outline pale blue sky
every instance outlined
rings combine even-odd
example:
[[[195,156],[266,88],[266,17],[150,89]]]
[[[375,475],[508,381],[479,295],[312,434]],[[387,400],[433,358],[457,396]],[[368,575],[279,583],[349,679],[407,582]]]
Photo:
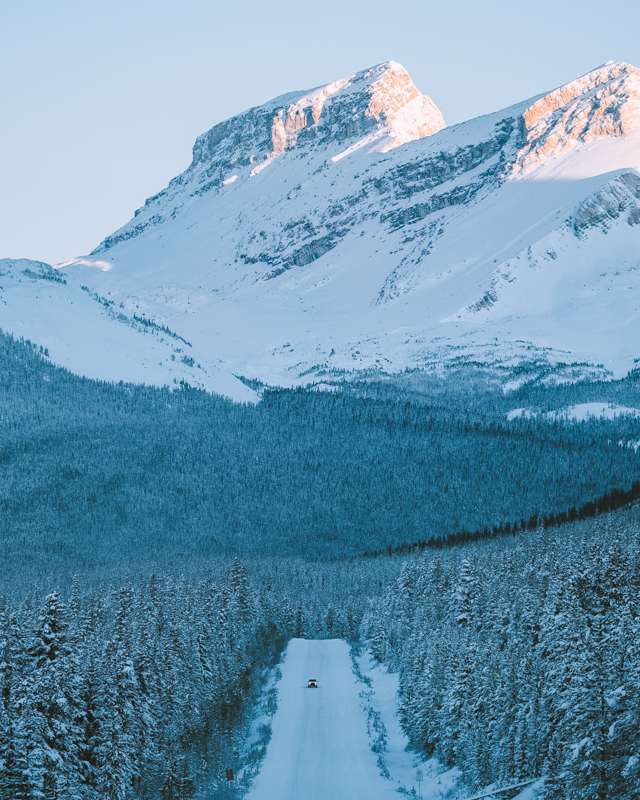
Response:
[[[450,124],[495,110],[571,80],[612,58],[640,65],[640,3],[636,0],[611,1],[539,0],[532,2],[498,0],[431,2],[427,0],[326,0],[317,3],[257,0],[214,1],[118,0],[0,0],[0,257],[29,257],[54,263],[87,252],[132,216],[135,209],[189,165],[194,138],[222,119],[285,92],[319,85],[391,58],[405,65],[419,89],[433,98]]]

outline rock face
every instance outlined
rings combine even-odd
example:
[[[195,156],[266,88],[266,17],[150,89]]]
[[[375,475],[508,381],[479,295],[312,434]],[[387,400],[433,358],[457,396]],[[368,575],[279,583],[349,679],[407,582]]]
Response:
[[[338,160],[360,149],[370,152],[386,152],[410,141],[432,135],[446,126],[442,115],[430,98],[419,92],[402,65],[390,61],[310,91],[287,94],[217,125],[196,139],[191,166],[169,184],[166,190],[147,200],[144,208],[137,211],[135,216],[144,215],[134,224],[130,224],[106,239],[93,253],[103,252],[119,242],[136,236],[148,228],[166,221],[168,206],[172,215],[177,213],[186,196],[200,195],[233,183],[240,177],[253,178],[280,156],[287,154]],[[164,213],[156,213],[161,207]]]
[[[356,147],[376,143],[378,149],[383,152],[411,140],[430,135],[445,127],[444,119],[430,98],[419,93],[403,66],[391,61],[310,91],[286,95],[220,124],[198,138],[194,146],[191,171],[202,164],[222,169],[258,164],[292,149],[313,146],[326,149],[346,146]]]
[[[575,213],[573,223],[576,234],[580,235],[591,229],[597,228],[606,233],[621,216],[626,215],[628,223],[632,225],[638,224],[638,219],[640,215],[640,177],[636,172],[628,171],[606,184],[580,204]]]
[[[191,166],[136,212],[135,217],[86,256],[64,268],[69,286],[78,283],[132,317],[143,317],[189,341],[194,364],[219,363],[231,373],[274,383],[294,383],[351,370],[387,371],[468,361],[515,367],[524,362],[548,365],[601,363],[616,374],[625,373],[640,354],[640,175],[640,72],[626,63],[609,63],[558,89],[490,115],[448,128],[430,99],[419,92],[402,66],[390,61],[311,91],[290,93],[219,124],[196,140]]]
[[[523,115],[527,142],[518,155],[517,167],[523,171],[576,145],[605,137],[621,137],[637,129],[640,124],[640,70],[625,63],[609,62],[602,67],[544,96],[527,108]]]

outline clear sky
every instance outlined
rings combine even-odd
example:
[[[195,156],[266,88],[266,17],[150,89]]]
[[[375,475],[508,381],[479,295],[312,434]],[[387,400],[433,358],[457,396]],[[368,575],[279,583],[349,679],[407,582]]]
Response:
[[[419,89],[432,97],[450,124],[498,109],[567,82],[612,58],[640,65],[640,2],[636,0],[534,0],[437,0],[324,0],[315,3],[289,0],[47,0],[0,0],[0,257],[27,257],[54,263],[91,251],[103,238],[130,219],[135,209],[189,165],[192,145],[197,135],[229,116],[288,91],[314,87],[391,58],[405,65]]]

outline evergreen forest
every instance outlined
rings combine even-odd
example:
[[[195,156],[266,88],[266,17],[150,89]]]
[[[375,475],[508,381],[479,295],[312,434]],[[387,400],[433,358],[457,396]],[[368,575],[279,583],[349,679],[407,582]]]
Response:
[[[184,385],[173,389],[91,382],[52,365],[38,347],[0,334],[0,796],[10,798],[206,798],[229,796],[223,770],[243,758],[243,742],[265,677],[291,637],[346,638],[400,674],[402,724],[416,750],[460,768],[469,789],[545,775],[544,800],[640,797],[640,518],[635,500],[640,492],[640,420],[632,416],[571,422],[543,414],[583,402],[604,402],[640,408],[640,373],[618,381],[557,385],[532,381],[506,394],[472,366],[442,377],[411,374],[375,381],[336,381],[328,391],[261,388],[260,403],[242,406]],[[508,420],[509,410],[528,408],[539,415]]]

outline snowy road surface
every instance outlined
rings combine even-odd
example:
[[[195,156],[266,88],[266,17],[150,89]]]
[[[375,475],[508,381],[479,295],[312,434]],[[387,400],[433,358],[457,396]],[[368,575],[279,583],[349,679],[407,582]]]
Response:
[[[281,667],[282,677],[278,685],[278,708],[272,723],[272,735],[264,762],[248,796],[249,800],[381,800],[385,798],[398,798],[394,783],[381,775],[376,755],[370,748],[366,717],[361,704],[360,692],[368,688],[357,681],[352,671],[348,644],[342,640],[309,640],[295,639],[290,641]],[[307,689],[308,678],[317,678],[319,689]]]
[[[246,800],[398,800],[416,790],[416,766],[420,767],[423,774],[421,793],[423,800],[440,800],[470,797],[473,793],[458,783],[460,772],[455,768],[447,770],[434,759],[425,761],[415,752],[407,749],[408,741],[400,726],[397,715],[398,678],[365,653],[357,659],[360,669],[370,682],[369,686],[357,680],[352,670],[348,644],[343,640],[311,640],[293,639],[289,643],[280,667],[282,676],[278,683],[278,708],[272,719],[272,734],[263,763]],[[372,741],[367,730],[367,715],[373,715],[384,726],[386,743],[382,756],[388,780],[381,774],[378,755],[371,750]],[[538,785],[526,788],[513,800],[537,800]],[[307,682],[311,677],[318,680],[318,689],[307,689]]]

